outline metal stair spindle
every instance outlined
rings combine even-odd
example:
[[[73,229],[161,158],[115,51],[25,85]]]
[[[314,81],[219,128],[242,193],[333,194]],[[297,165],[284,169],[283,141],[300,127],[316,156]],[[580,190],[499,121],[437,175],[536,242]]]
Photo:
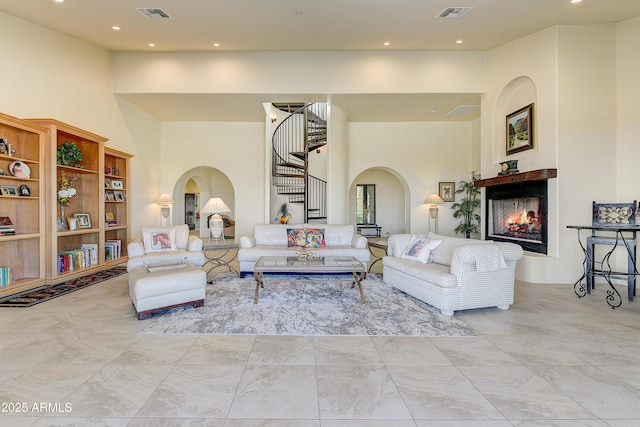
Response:
[[[310,220],[326,220],[326,181],[320,179],[309,174],[309,155],[319,148],[325,146],[327,142],[327,103],[313,103],[311,104],[272,104],[276,107],[291,114],[279,124],[274,133],[272,139],[273,154],[272,159],[272,183],[276,188],[277,194],[287,195],[290,203],[302,203],[304,207],[304,223]]]

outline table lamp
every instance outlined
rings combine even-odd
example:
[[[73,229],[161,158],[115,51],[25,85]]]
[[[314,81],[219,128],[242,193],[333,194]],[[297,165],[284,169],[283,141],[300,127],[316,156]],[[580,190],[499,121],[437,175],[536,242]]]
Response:
[[[435,233],[438,233],[438,204],[444,203],[443,199],[439,195],[435,194],[430,194],[426,200],[425,199],[425,204],[429,204],[431,205],[429,209],[430,218],[433,218],[435,221]]]
[[[176,203],[170,195],[166,193],[162,193],[156,203],[161,205],[161,212],[163,225],[169,225],[165,223],[167,222],[170,215],[170,205]]]
[[[210,237],[215,240],[224,240],[224,235],[223,231],[224,223],[219,213],[227,213],[231,212],[230,208],[225,203],[222,199],[217,197],[215,198],[210,198],[201,210],[204,213],[213,213],[209,220]]]

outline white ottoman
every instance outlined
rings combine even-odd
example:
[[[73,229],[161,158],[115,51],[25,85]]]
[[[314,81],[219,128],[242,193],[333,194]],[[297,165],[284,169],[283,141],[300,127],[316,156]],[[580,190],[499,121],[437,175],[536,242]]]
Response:
[[[206,281],[206,274],[202,269],[187,263],[183,268],[152,272],[146,267],[138,267],[129,272],[130,297],[140,320],[148,319],[155,313],[180,306],[191,305],[195,307],[200,307],[204,305]]]

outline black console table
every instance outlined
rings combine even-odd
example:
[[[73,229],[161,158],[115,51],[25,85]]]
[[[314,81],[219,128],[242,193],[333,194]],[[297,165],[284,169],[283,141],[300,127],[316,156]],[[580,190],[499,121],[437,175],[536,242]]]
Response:
[[[618,308],[622,303],[622,298],[611,282],[611,278],[627,278],[628,301],[632,301],[635,294],[635,279],[638,274],[636,263],[636,235],[640,230],[640,226],[623,225],[619,226],[610,225],[602,226],[570,226],[566,228],[577,230],[579,243],[584,255],[583,267],[584,271],[582,275],[574,284],[574,292],[579,298],[591,293],[591,289],[595,286],[594,279],[597,275],[604,277],[610,288],[607,292],[606,300],[611,308]],[[596,231],[614,233],[616,237],[602,238],[612,243],[602,243],[612,247],[602,258],[601,267],[596,269],[593,251],[591,247],[585,248],[582,242],[580,232],[583,230],[591,231],[593,236]],[[617,247],[622,245],[626,248],[628,256],[628,267],[627,272],[619,272],[613,271],[609,259]],[[598,237],[592,236],[598,245]]]

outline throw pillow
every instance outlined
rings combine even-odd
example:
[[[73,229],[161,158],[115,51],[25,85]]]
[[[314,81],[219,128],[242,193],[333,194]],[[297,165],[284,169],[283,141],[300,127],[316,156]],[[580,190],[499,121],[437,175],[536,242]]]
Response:
[[[429,262],[431,251],[437,247],[443,240],[435,240],[423,238],[420,238],[414,235],[411,239],[407,248],[404,252],[401,257],[407,259],[420,262],[425,264]]]
[[[306,246],[309,247],[318,248],[325,247],[324,229],[308,228],[306,231]]]
[[[288,247],[293,247],[297,246],[304,247],[305,245],[305,233],[304,229],[298,228],[287,228],[287,243]]]
[[[170,251],[176,250],[176,244],[175,229],[171,228],[172,229],[155,229],[157,230],[149,229],[142,232],[143,242],[146,253]]]

